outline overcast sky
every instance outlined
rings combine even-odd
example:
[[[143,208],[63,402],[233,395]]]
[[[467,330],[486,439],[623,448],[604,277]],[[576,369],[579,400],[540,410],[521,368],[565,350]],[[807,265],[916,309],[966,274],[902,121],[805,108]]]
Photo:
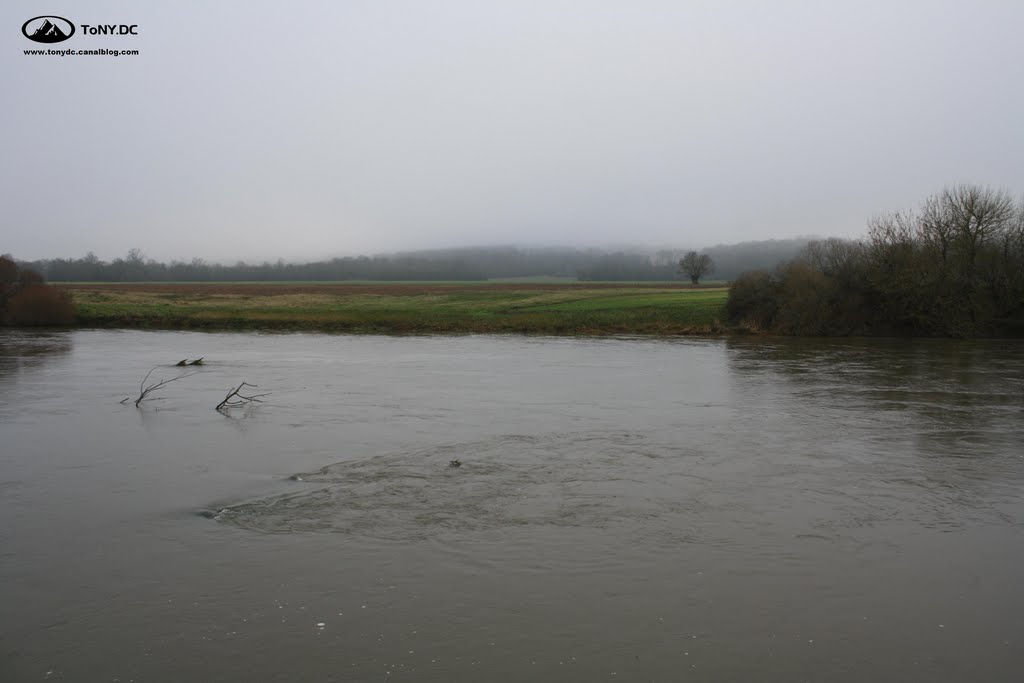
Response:
[[[159,261],[197,256],[212,260],[310,259],[402,249],[493,244],[699,246],[796,235],[859,236],[872,213],[909,207],[946,185],[969,181],[1024,193],[1024,1],[844,1],[518,0],[106,2],[5,0],[0,10],[0,78],[3,85],[0,169],[0,250],[24,259],[95,254],[109,260],[137,247]],[[138,36],[93,37],[80,28],[70,40],[47,47],[21,36],[23,22],[46,11],[78,24],[138,24]],[[138,49],[139,56],[25,56],[23,49]]]

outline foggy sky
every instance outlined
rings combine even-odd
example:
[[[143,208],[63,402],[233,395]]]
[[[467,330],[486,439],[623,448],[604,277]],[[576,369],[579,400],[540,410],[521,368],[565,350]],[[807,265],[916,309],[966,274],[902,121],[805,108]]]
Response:
[[[0,250],[24,259],[82,256],[89,250],[108,260],[136,247],[158,261],[197,256],[212,260],[312,259],[402,249],[490,244],[699,246],[796,235],[859,236],[873,213],[910,207],[947,184],[970,182],[1024,192],[1024,3],[1015,0],[867,2],[465,0],[305,2],[92,2],[8,0],[0,9],[0,75],[3,86],[0,170]],[[20,35],[22,22],[45,11],[87,24],[138,24],[138,38],[76,36],[56,46],[38,46]],[[21,51],[43,47],[139,49],[141,56],[29,57]]]

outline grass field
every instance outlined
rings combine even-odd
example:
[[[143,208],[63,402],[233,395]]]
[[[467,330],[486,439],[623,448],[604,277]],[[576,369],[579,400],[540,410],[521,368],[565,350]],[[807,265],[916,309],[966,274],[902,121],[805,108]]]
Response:
[[[70,293],[78,308],[80,322],[83,326],[168,328],[277,329],[399,333],[483,333],[506,332],[549,334],[708,334],[722,331],[725,287],[694,287],[677,283],[543,283],[539,282],[497,283],[345,283],[177,283],[65,284],[59,286]]]

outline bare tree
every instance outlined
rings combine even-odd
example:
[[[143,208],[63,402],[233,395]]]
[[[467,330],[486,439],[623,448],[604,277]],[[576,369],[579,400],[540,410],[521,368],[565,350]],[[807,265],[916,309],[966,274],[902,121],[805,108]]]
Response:
[[[804,259],[817,270],[827,276],[832,277],[850,270],[861,259],[864,249],[863,245],[859,242],[836,238],[829,238],[822,240],[815,240],[808,243],[807,247],[801,252],[800,257]]]
[[[256,394],[249,396],[244,395],[240,393],[244,387],[258,388],[257,386],[243,381],[237,387],[233,387],[221,402],[216,406],[216,410],[221,411],[228,408],[246,405],[252,403],[260,403],[262,398],[269,395],[269,393]]]
[[[715,267],[712,258],[706,254],[699,254],[694,251],[689,251],[679,262],[679,271],[689,277],[693,285],[698,284],[701,277],[712,273]]]
[[[945,188],[941,194],[929,198],[925,201],[917,232],[921,241],[935,253],[942,268],[955,267],[962,274],[972,271],[976,266],[981,251],[990,244],[1002,242],[1012,230],[1017,208],[1011,195],[1006,191],[973,185],[960,185]]]

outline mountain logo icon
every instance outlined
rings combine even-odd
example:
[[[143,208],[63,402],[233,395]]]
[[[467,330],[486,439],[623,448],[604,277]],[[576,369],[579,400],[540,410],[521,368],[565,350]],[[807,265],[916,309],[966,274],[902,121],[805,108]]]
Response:
[[[22,25],[22,34],[30,40],[40,43],[57,43],[68,39],[74,34],[76,29],[74,24],[63,17],[48,15],[31,18]]]

